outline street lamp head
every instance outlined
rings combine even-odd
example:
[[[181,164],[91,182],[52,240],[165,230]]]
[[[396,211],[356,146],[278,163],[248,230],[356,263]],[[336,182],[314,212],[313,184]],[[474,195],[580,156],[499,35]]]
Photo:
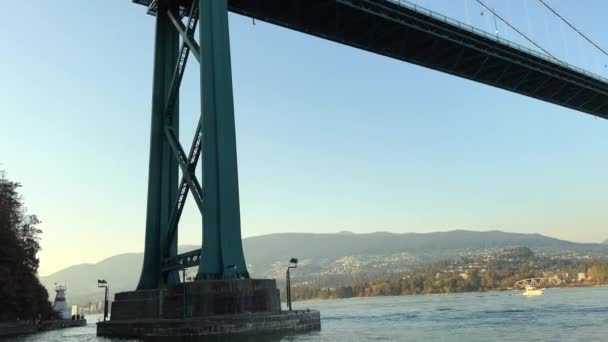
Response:
[[[107,282],[106,280],[102,280],[98,279],[98,287],[102,287],[107,286]]]
[[[290,263],[295,264],[299,263],[298,262],[298,259],[296,258],[291,258],[290,261]]]

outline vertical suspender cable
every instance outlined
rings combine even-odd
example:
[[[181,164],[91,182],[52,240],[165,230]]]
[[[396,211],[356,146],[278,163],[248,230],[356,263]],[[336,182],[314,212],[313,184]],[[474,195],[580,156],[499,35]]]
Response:
[[[527,36],[522,32],[516,28],[505,19],[503,18],[494,11],[483,2],[480,0],[476,0],[481,6],[493,14],[500,20],[532,44],[541,50],[550,57],[555,58],[555,57],[542,47]]]
[[[538,0],[540,3],[548,9],[565,23],[582,37],[596,48],[601,51],[604,55],[608,56],[608,53],[589,38],[582,32],[575,27],[555,10],[551,7],[543,0]]]

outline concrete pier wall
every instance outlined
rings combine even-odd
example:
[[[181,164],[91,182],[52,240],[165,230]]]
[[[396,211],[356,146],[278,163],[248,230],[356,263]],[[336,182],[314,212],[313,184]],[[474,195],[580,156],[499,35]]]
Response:
[[[280,312],[279,291],[276,287],[276,282],[272,279],[240,279],[238,280],[214,280],[193,282],[171,286],[165,289],[136,291],[117,293],[111,309],[111,317],[112,321],[121,320],[144,319],[151,318],[162,318],[167,319],[178,318],[199,317],[212,315],[235,314],[250,312]]]
[[[270,314],[266,313],[256,313],[233,315],[224,315],[183,319],[148,319],[99,322],[97,333],[100,336],[129,337],[144,337],[146,341],[198,341],[194,337],[209,336],[235,336],[288,334],[320,330],[320,313],[316,311],[293,311]]]
[[[279,292],[274,279],[235,279],[231,280],[206,280],[174,285],[162,289],[125,292],[116,294],[111,313],[111,320],[97,323],[97,332],[98,336],[123,337],[133,337],[170,341],[197,341],[204,336],[244,336],[286,334],[320,330],[320,313],[316,311],[281,311]]]

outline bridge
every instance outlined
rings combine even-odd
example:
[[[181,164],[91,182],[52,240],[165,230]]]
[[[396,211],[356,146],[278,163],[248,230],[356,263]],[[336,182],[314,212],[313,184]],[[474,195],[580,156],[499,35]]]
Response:
[[[236,159],[235,155],[230,62],[217,66],[213,60],[219,56],[209,55],[209,65],[194,35],[198,20],[206,15],[211,26],[217,15],[199,12],[199,0],[183,0],[168,2],[156,0],[133,0],[148,7],[148,13],[158,17],[156,49],[174,50],[174,56],[157,56],[155,64],[155,94],[166,93],[155,97],[153,111],[159,119],[153,128],[161,132],[157,138],[153,136],[151,149],[148,218],[154,217],[160,208],[164,218],[157,217],[147,222],[147,246],[154,245],[147,250],[141,288],[154,288],[163,282],[178,282],[175,271],[185,267],[202,266],[211,258],[214,271],[204,277],[224,277],[225,264],[232,265],[236,277],[248,276],[241,249],[239,221],[233,232],[216,230],[204,232],[207,246],[213,238],[222,245],[212,252],[213,258],[199,250],[177,255],[176,250],[177,227],[187,195],[191,194],[204,217],[227,215],[224,220],[233,221],[238,215],[238,182],[235,174],[232,181],[225,181],[225,186],[230,188],[232,213],[205,213],[203,196],[212,189],[215,193],[211,198],[220,198],[227,193],[217,178],[202,187],[193,173],[201,153],[218,159],[205,167],[204,174],[218,174],[216,162],[230,154],[226,172],[236,173]],[[227,9],[236,13],[343,44],[482,83],[603,118],[608,118],[608,80],[563,62],[549,55],[534,51],[403,0],[227,0]],[[227,139],[224,143],[214,141],[204,142],[202,131],[205,115],[201,116],[190,151],[187,155],[179,143],[176,131],[178,120],[176,101],[182,76],[190,51],[208,73],[213,73],[218,67],[229,113],[223,135],[211,139]],[[171,178],[175,179],[178,166],[184,175],[177,189],[167,187],[172,181],[154,173],[164,166],[170,168]],[[228,46],[227,22],[220,37],[212,38]],[[201,42],[212,28],[208,26],[201,29]],[[234,250],[226,263],[220,254]],[[229,47],[221,47],[223,56],[229,58]],[[219,154],[215,149],[225,144],[230,147]],[[207,49],[218,50],[211,42]],[[214,89],[209,89],[210,96],[215,97]],[[178,52],[177,45],[180,37],[182,42]],[[166,196],[175,197],[168,202]],[[212,124],[217,118],[207,120]],[[207,39],[214,37],[211,32]]]
[[[250,279],[242,249],[235,127],[228,20],[229,11],[357,48],[440,71],[604,118],[608,117],[608,82],[603,78],[567,64],[549,55],[539,53],[404,1],[394,0],[132,0],[148,7],[148,13],[156,16],[150,148],[144,262],[136,291],[116,294],[110,322],[98,323],[98,334],[106,336],[136,336],[159,329],[174,334],[203,334],[241,327],[249,332],[270,330],[303,331],[321,329],[319,312],[282,312],[274,279]],[[188,154],[180,143],[179,89],[190,55],[200,63],[200,91],[201,113]],[[177,253],[178,222],[189,194],[194,199],[202,217],[203,248],[181,254]],[[179,282],[179,270],[198,265],[195,283]],[[241,324],[235,325],[232,314],[257,313],[261,319],[249,317]],[[217,321],[187,319],[173,325],[173,318],[219,317]],[[195,173],[198,160],[202,160],[202,183]],[[517,284],[542,284],[546,280],[527,279]],[[198,41],[194,35],[199,21]],[[135,325],[131,321],[146,318]]]
[[[529,279],[518,280],[514,285],[514,287],[524,289],[532,287],[537,288],[544,288],[553,286],[557,286],[562,285],[563,281],[557,278],[527,278]]]
[[[608,118],[608,80],[563,62],[549,55],[532,50],[406,1],[392,0],[229,0],[229,8],[232,12],[357,48],[440,71],[604,118]],[[156,13],[157,0],[134,0],[140,4],[148,6],[151,14]],[[183,0],[182,8],[188,8],[191,2]]]
[[[179,282],[176,271],[186,267],[199,266],[199,278],[204,279],[248,277],[241,246],[232,91],[228,29],[225,10],[360,49],[482,83],[599,117],[608,119],[608,80],[545,54],[527,48],[403,0],[222,0],[218,10],[213,4],[205,11],[198,10],[207,0],[132,0],[148,8],[148,13],[157,16],[157,26],[152,129],[145,259],[139,288],[155,288],[162,284]],[[190,53],[201,65],[201,97],[211,99],[202,103],[203,111],[188,155],[182,147],[177,136],[178,118],[177,97],[182,76]],[[204,248],[177,255],[176,244],[179,219],[188,194],[192,195],[203,217]],[[203,186],[193,172],[201,154],[207,157],[203,163]],[[211,117],[205,112],[218,110],[218,105],[228,112]],[[199,18],[203,24],[198,42],[194,35]],[[172,184],[176,180],[178,167],[184,176],[176,189]],[[226,227],[217,226],[222,221]]]

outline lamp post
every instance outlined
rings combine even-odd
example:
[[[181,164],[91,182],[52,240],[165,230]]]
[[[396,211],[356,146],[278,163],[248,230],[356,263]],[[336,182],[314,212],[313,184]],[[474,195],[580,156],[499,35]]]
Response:
[[[104,307],[103,321],[105,322],[108,314],[108,296],[109,286],[106,280],[98,280],[98,287],[101,288],[105,288]]]
[[[292,258],[290,259],[290,263],[288,266],[286,270],[286,300],[289,312],[290,311],[292,311],[291,295],[290,274],[290,269],[293,268],[297,268],[298,259],[296,258]]]
[[[184,267],[183,272],[183,278],[182,282],[183,290],[183,299],[182,304],[183,310],[182,314],[184,319],[186,318],[186,314],[187,310],[186,306],[187,301],[186,296],[187,296],[186,287],[186,283],[187,277],[186,270]]]

